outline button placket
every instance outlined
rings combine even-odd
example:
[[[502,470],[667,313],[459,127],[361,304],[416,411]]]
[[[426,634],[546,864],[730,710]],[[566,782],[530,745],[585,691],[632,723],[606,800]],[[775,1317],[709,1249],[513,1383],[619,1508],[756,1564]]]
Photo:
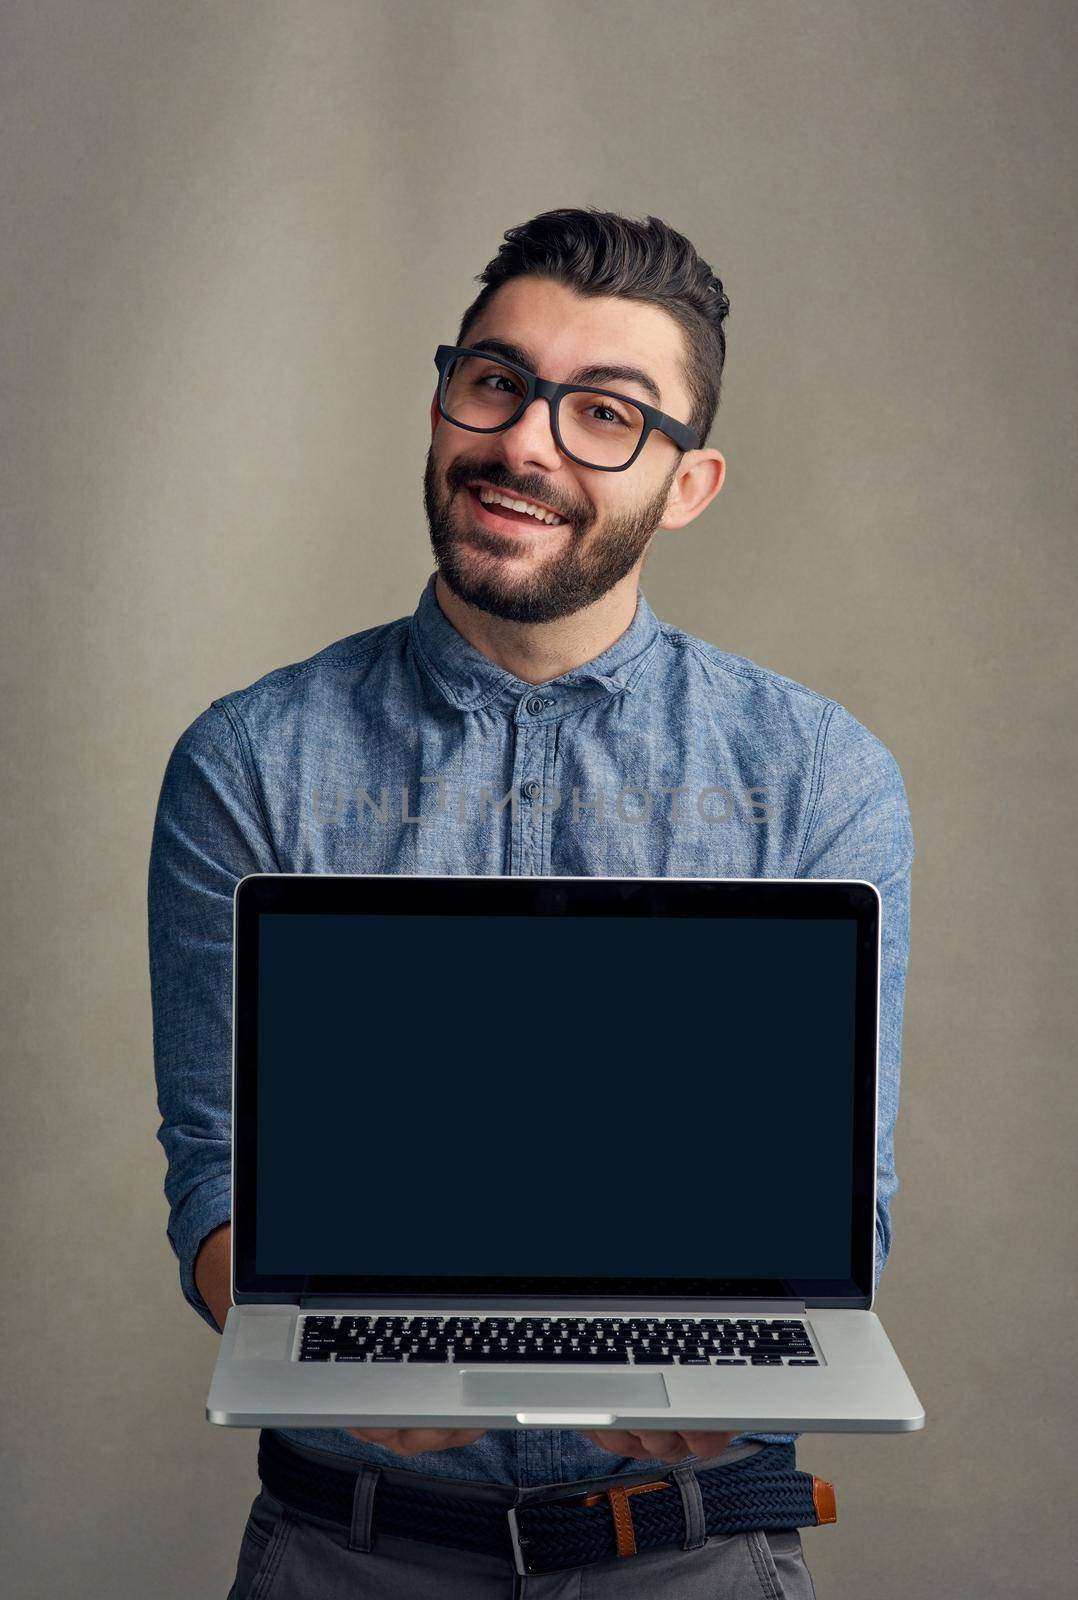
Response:
[[[545,775],[549,764],[548,747],[553,723],[520,736],[519,770],[533,774],[518,781],[518,792],[521,802],[517,828],[515,832],[519,870],[522,875],[536,875],[543,873],[544,840],[546,836],[546,814],[542,802],[546,791],[545,776],[539,777],[536,773]]]
[[[538,839],[541,834],[543,819],[541,808],[531,802],[535,796],[529,795],[528,803],[522,811],[521,830],[521,848],[522,869],[527,876],[537,873]],[[541,762],[543,741],[541,728],[528,739],[529,748],[528,767],[534,770],[536,751],[538,750]],[[529,786],[537,784],[535,779],[529,779]],[[541,794],[541,784],[537,791]]]

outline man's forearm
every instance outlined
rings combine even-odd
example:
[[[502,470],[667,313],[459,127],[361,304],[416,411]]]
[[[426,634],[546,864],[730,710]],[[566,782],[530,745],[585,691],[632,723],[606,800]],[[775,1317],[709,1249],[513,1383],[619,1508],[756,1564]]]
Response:
[[[228,1310],[231,1304],[230,1260],[231,1250],[231,1221],[215,1229],[202,1243],[195,1261],[194,1272],[195,1285],[217,1323],[219,1330],[223,1329]]]

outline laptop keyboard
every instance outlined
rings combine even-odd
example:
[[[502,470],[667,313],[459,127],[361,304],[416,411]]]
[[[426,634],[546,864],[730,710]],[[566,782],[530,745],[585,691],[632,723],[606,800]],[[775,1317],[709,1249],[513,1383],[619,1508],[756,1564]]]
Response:
[[[300,1315],[295,1360],[382,1363],[553,1363],[570,1365],[815,1366],[822,1364],[803,1321],[796,1319],[751,1318],[727,1319],[612,1317],[578,1319],[553,1317],[381,1316],[309,1314]]]

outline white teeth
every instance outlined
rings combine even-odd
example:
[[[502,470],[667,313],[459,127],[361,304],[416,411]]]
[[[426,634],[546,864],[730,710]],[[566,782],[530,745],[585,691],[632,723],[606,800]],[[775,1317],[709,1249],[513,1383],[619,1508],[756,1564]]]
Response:
[[[554,513],[548,512],[529,502],[509,497],[481,487],[475,491],[483,504],[498,504],[517,511],[529,514],[547,525],[560,524],[563,520]]]

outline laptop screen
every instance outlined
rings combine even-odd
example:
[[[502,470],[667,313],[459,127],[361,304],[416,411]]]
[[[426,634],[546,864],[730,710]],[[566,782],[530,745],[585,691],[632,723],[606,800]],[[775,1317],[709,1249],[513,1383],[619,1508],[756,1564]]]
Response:
[[[857,1018],[875,998],[876,893],[862,884],[837,897],[813,880],[409,879],[269,876],[254,880],[283,887],[287,900],[264,899],[243,929],[243,999],[237,991],[238,1213],[246,1211],[236,1288],[377,1296],[709,1297],[779,1295],[840,1300],[871,1292],[871,1238],[863,1238],[874,1191],[875,1016]],[[536,900],[537,884],[562,886],[566,899]],[[751,888],[744,896],[707,894],[718,884]]]

